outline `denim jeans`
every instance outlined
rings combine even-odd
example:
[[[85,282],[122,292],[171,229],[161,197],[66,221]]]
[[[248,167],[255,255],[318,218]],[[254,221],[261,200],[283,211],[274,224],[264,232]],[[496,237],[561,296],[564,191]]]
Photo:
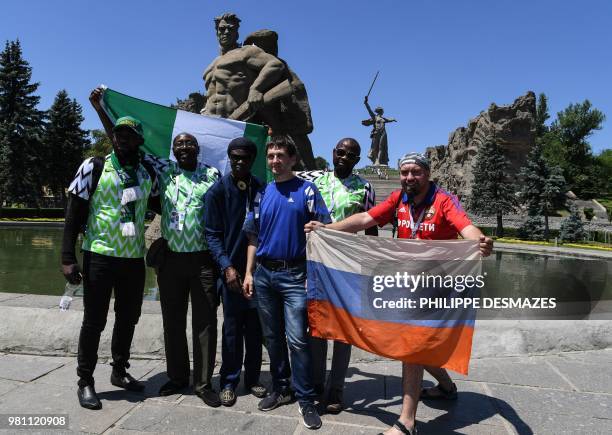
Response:
[[[263,334],[270,359],[270,370],[273,381],[273,391],[282,392],[290,387],[290,376],[293,371],[292,380],[297,399],[301,405],[313,402],[315,396],[312,379],[311,357],[307,332],[306,290],[305,286],[306,276],[306,268],[306,265],[277,270],[270,270],[259,264],[254,275],[254,282],[258,308]],[[288,361],[287,344],[289,349],[291,361],[291,369]]]

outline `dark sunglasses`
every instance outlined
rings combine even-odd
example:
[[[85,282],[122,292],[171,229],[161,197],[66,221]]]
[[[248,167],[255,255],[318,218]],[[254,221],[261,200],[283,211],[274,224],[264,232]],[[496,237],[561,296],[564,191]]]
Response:
[[[345,151],[344,149],[335,149],[335,152],[338,157],[346,157],[350,159],[355,159],[359,157],[359,155],[349,151]]]
[[[230,154],[229,157],[232,162],[245,161],[249,161],[253,158],[252,157],[251,155],[242,155]]]

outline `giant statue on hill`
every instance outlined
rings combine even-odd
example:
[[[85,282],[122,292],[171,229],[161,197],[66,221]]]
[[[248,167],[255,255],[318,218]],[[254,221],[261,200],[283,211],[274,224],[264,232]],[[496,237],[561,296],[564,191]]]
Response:
[[[203,77],[206,89],[206,102],[201,114],[252,122],[269,126],[275,134],[289,134],[293,139],[300,154],[302,167],[306,169],[315,169],[315,163],[311,144],[307,136],[313,128],[309,104],[304,84],[282,59],[278,59],[278,34],[269,30],[256,31],[247,37],[243,45],[238,43],[238,31],[240,20],[235,14],[227,13],[214,19],[218,41],[220,46],[220,55],[205,69]]]
[[[388,165],[389,161],[388,152],[388,143],[385,125],[386,123],[397,122],[397,120],[393,118],[388,118],[383,116],[384,112],[383,108],[379,106],[372,111],[368,101],[368,96],[365,96],[364,103],[369,114],[370,118],[362,121],[362,125],[367,126],[372,126],[372,130],[370,134],[371,140],[371,147],[368,153],[368,157],[375,166],[382,165]]]

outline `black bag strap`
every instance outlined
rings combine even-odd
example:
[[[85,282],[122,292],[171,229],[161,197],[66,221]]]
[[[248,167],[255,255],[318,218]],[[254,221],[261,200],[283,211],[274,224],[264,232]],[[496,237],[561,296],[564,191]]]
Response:
[[[92,179],[92,186],[90,196],[95,192],[103,170],[105,161],[105,158],[97,156],[92,159],[93,166]]]

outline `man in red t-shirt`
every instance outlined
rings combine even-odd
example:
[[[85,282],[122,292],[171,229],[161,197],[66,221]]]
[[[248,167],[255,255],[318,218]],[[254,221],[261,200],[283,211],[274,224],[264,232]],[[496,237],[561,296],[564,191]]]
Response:
[[[430,181],[430,164],[426,157],[417,153],[409,153],[402,158],[399,165],[400,171],[401,190],[394,191],[386,200],[368,211],[353,215],[341,221],[326,225],[313,221],[304,226],[306,232],[322,227],[349,232],[356,232],[376,225],[383,226],[391,221],[397,229],[399,238],[430,240],[442,240],[455,239],[460,235],[463,239],[480,240],[480,252],[483,257],[490,255],[493,247],[492,239],[485,237],[479,229],[473,225],[456,197],[441,189],[434,183]],[[404,394],[401,413],[397,421],[386,431],[384,435],[398,435],[415,433],[415,421],[423,373],[423,366],[402,362],[402,380]],[[426,367],[427,371],[438,380],[439,384],[435,387],[423,390],[423,398],[434,399],[452,399],[456,397],[456,387],[444,368]]]

